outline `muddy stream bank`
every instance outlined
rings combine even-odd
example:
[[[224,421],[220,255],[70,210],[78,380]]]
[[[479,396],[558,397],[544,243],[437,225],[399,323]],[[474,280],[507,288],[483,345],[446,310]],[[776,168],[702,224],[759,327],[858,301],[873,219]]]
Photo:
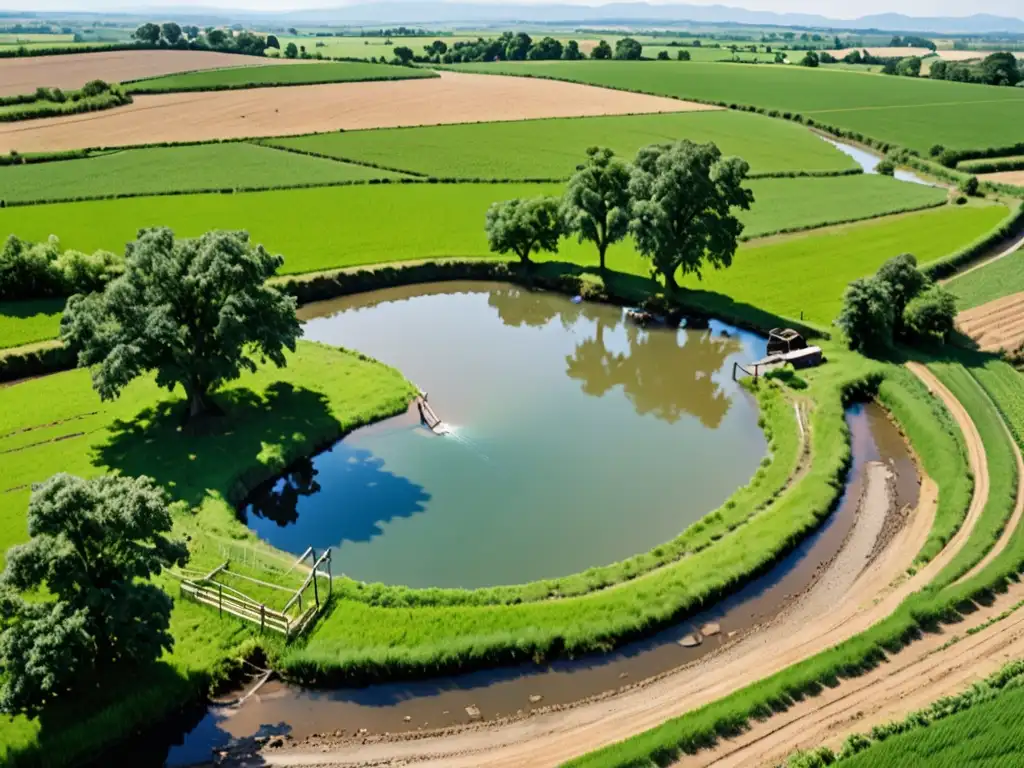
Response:
[[[772,620],[822,576],[850,538],[869,471],[878,471],[878,461],[889,465],[896,509],[917,504],[918,474],[903,439],[880,406],[869,404],[852,406],[847,413],[852,445],[852,464],[840,505],[827,522],[771,571],[721,603],[651,637],[605,655],[557,662],[539,667],[531,664],[429,680],[333,690],[307,690],[278,681],[267,683],[238,707],[212,707],[192,714],[190,721],[167,729],[162,739],[150,738],[151,757],[137,764],[183,766],[207,763],[216,752],[254,737],[288,736],[299,741],[314,734],[357,735],[364,728],[369,735],[462,726],[479,719],[527,716],[532,709],[565,706],[661,675],[717,650],[730,640]],[[684,647],[679,641],[709,622],[718,624],[721,630],[695,647]]]

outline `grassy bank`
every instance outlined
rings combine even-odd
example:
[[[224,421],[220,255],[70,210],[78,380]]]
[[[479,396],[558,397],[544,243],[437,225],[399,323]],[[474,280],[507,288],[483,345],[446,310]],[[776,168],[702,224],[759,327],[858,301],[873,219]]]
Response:
[[[715,702],[678,717],[633,738],[567,763],[574,768],[638,767],[663,765],[673,758],[714,744],[717,740],[741,732],[752,719],[766,717],[826,685],[833,686],[843,677],[857,675],[884,660],[887,653],[897,651],[924,629],[957,616],[957,607],[974,599],[988,597],[1024,566],[1024,531],[1018,528],[1012,534],[1008,546],[975,576],[942,588],[928,587],[906,599],[892,615],[865,632],[833,648]],[[900,399],[919,411],[919,418],[903,424],[917,452],[936,467],[932,438],[918,429],[929,405],[908,391]],[[981,390],[963,386],[967,409],[979,415],[994,407]],[[1008,400],[1015,401],[1024,396],[1024,381],[1017,376],[996,401],[1001,410]],[[972,535],[969,545],[979,560],[985,549],[982,544],[990,537],[984,529]],[[887,378],[888,400],[894,397],[893,389],[901,387],[901,377]],[[933,477],[943,494],[953,476],[944,474]],[[950,574],[974,563],[957,562],[955,569],[946,568],[939,577],[948,582]],[[1018,421],[1014,429],[1020,429],[1024,424]],[[963,498],[964,515],[968,497]]]
[[[216,399],[227,411],[221,432],[196,437],[177,431],[183,399],[158,389],[150,378],[131,385],[117,402],[102,403],[90,387],[88,373],[80,369],[37,379],[0,390],[0,451],[4,452],[0,481],[0,552],[27,539],[25,513],[31,485],[61,470],[89,477],[112,470],[153,476],[177,498],[199,508],[196,512],[176,515],[175,530],[198,541],[206,530],[204,511],[209,504],[226,513],[239,493],[357,426],[403,410],[413,390],[397,371],[355,355],[303,342],[286,369],[263,368],[224,390]],[[223,673],[225,661],[236,654],[255,634],[249,626],[218,618],[216,611],[177,600],[173,616],[174,649],[158,666],[132,674],[94,697],[80,696],[48,713],[44,721],[0,718],[0,762],[16,765],[64,765],[94,756],[97,747],[149,725],[203,693],[210,680]],[[161,582],[175,595],[171,580]]]

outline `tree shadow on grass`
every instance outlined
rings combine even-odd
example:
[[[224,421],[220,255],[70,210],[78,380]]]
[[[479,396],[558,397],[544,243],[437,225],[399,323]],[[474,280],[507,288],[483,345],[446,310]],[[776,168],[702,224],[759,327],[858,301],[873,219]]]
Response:
[[[146,475],[152,477],[175,498],[194,506],[199,504],[209,492],[219,492],[233,502],[239,501],[249,489],[285,468],[290,462],[338,439],[343,431],[323,394],[284,382],[275,382],[261,394],[248,389],[236,388],[217,394],[215,398],[225,415],[206,422],[202,430],[196,431],[181,428],[181,419],[184,402],[179,398],[168,399],[140,412],[130,421],[117,420],[112,426],[110,440],[96,449],[93,463],[131,476]]]

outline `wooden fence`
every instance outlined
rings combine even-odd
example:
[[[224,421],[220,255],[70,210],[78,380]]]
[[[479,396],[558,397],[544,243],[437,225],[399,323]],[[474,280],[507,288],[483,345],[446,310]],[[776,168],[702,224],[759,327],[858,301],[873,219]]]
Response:
[[[229,571],[230,560],[204,575],[197,573],[198,578],[187,578],[187,571],[182,573],[181,588],[182,595],[197,602],[217,608],[221,615],[225,613],[258,624],[261,632],[269,629],[283,634],[288,638],[299,635],[309,627],[324,606],[332,591],[331,559],[330,550],[326,550],[314,563],[301,586],[295,590],[238,573]],[[281,590],[293,594],[282,610],[278,611],[232,587],[215,580],[221,572],[230,573],[233,577],[249,581],[264,587]],[[318,577],[326,577],[328,586],[327,596],[321,599]],[[303,593],[311,584],[313,588],[313,599],[303,606]],[[295,563],[296,567],[308,557],[317,558],[311,548]],[[326,572],[320,569],[326,565]]]

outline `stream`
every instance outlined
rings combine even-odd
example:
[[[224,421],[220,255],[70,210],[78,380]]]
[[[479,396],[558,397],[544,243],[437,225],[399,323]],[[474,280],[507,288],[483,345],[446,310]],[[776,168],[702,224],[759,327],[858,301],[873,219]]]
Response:
[[[833,139],[820,134],[816,134],[824,141],[832,145],[856,161],[866,174],[877,174],[876,168],[881,160],[882,156],[862,147]],[[901,168],[895,168],[894,178],[901,181],[936,187],[941,185],[929,181],[909,170]]]

